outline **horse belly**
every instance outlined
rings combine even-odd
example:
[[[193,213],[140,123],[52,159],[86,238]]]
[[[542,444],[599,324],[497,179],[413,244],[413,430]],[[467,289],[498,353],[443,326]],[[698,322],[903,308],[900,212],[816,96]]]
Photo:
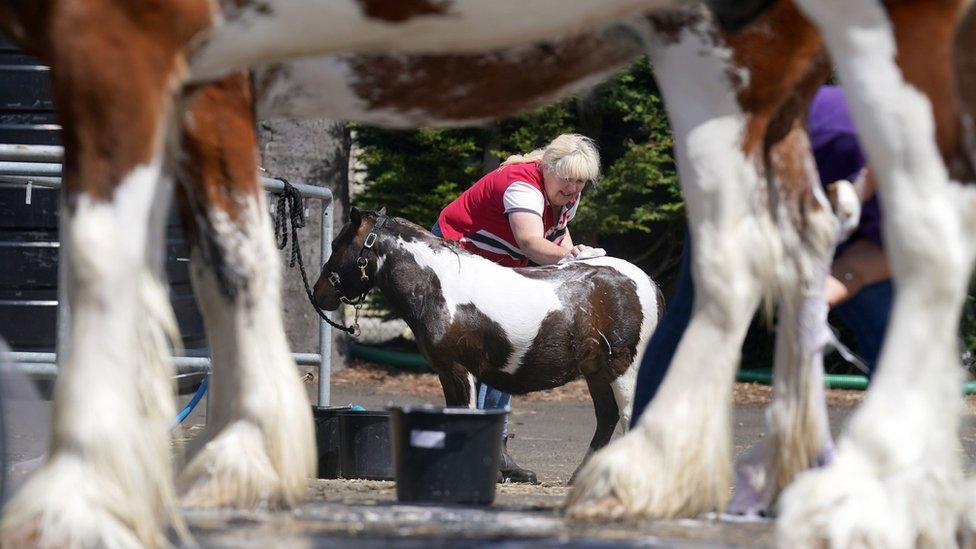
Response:
[[[638,33],[642,20],[546,42],[481,53],[453,54],[359,54],[301,59],[274,64],[255,71],[254,83],[258,117],[264,119],[277,117],[298,118],[324,117],[390,127],[453,126],[483,123],[497,117],[515,115],[549,103],[566,95],[586,90],[607,78],[643,53],[643,44]]]
[[[551,354],[547,359],[539,361],[535,360],[523,360],[519,367],[511,373],[498,369],[490,369],[484,372],[480,377],[483,381],[496,388],[512,394],[524,394],[532,392],[553,389],[564,385],[578,378],[582,375],[580,363],[575,357],[575,352]]]
[[[566,2],[562,0],[413,0],[334,0],[327,2],[284,0],[265,0],[261,2],[240,2],[236,0],[222,0],[223,17],[190,56],[191,79],[195,81],[212,79],[231,69],[264,64],[295,57],[369,51],[453,52],[480,51],[536,41],[600,26],[645,11],[671,7],[679,0],[604,0],[600,2]]]

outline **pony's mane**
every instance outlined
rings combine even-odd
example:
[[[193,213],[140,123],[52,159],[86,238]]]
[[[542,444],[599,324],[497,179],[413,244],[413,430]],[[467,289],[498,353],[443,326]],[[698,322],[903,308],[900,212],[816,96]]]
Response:
[[[428,243],[433,249],[443,248],[457,254],[470,255],[476,257],[481,257],[464,250],[457,242],[444,239],[433,235],[430,231],[423,227],[406,219],[395,216],[388,216],[388,223],[382,228],[400,237],[408,237]],[[380,214],[375,211],[362,211],[363,219],[369,219],[375,223],[376,219]],[[388,224],[391,220],[393,224]]]
[[[502,268],[509,268],[500,266],[488,259],[462,248],[458,242],[445,239],[435,236],[429,230],[406,219],[387,214],[388,221],[383,227],[382,231],[407,239],[419,240],[428,244],[434,251],[445,250],[460,256],[475,258]],[[537,265],[529,267],[521,267],[515,268],[521,271],[549,270],[560,267],[554,263],[553,265]],[[381,213],[374,211],[361,211],[364,220],[369,219],[374,223]]]

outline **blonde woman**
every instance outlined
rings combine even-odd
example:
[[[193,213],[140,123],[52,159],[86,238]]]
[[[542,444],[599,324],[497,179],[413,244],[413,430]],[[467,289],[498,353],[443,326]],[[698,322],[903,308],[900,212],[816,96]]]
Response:
[[[568,225],[577,212],[582,191],[598,178],[600,170],[599,154],[593,139],[577,134],[562,134],[545,147],[524,155],[514,155],[483,177],[442,210],[432,230],[435,235],[458,242],[467,250],[504,266],[525,267],[531,262],[540,265],[553,264],[565,259],[595,254],[588,246],[574,244]],[[502,481],[537,483],[536,473],[518,466],[508,453],[506,443],[500,468]],[[509,408],[512,396],[480,383],[477,403],[479,408]],[[503,436],[508,439],[507,422]]]

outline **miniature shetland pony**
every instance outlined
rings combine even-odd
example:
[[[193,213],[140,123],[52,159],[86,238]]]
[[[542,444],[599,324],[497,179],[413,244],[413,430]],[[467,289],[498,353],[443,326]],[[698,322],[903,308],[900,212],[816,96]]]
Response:
[[[549,266],[510,269],[470,253],[403,219],[352,209],[350,220],[333,241],[332,252],[313,290],[317,306],[334,311],[342,300],[354,302],[375,286],[410,327],[425,358],[439,376],[448,406],[474,406],[477,395],[473,377],[508,393],[519,394],[555,388],[581,376],[585,378],[596,412],[597,426],[586,456],[608,444],[618,421],[624,431],[629,426],[637,368],[663,306],[659,289],[640,268],[620,259],[604,257]]]

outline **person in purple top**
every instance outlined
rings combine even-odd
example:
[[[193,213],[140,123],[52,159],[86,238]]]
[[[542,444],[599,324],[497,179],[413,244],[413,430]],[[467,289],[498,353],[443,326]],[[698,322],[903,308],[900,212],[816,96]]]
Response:
[[[865,170],[865,162],[842,91],[836,86],[822,86],[811,104],[808,120],[808,131],[822,184],[827,185],[842,179],[853,181],[864,177],[864,183],[858,189],[862,204],[860,223],[846,241],[840,244],[831,267],[831,275],[827,281],[827,301],[841,320],[852,331],[862,358],[872,373],[877,359],[887,323],[893,296],[890,268],[884,251],[881,230],[881,213],[870,170]]]
[[[812,101],[808,118],[808,131],[822,185],[827,186],[841,179],[852,181],[865,177],[865,183],[857,186],[862,205],[860,225],[838,248],[827,283],[827,301],[841,320],[853,332],[859,353],[871,372],[874,368],[888,321],[893,295],[889,266],[882,245],[879,204],[874,194],[873,178],[865,167],[865,162],[848,109],[840,89],[834,86],[822,86]],[[635,425],[644,409],[656,393],[666,373],[681,337],[690,320],[694,296],[690,265],[690,235],[686,230],[686,242],[679,270],[675,292],[646,349],[638,375],[631,425]]]

